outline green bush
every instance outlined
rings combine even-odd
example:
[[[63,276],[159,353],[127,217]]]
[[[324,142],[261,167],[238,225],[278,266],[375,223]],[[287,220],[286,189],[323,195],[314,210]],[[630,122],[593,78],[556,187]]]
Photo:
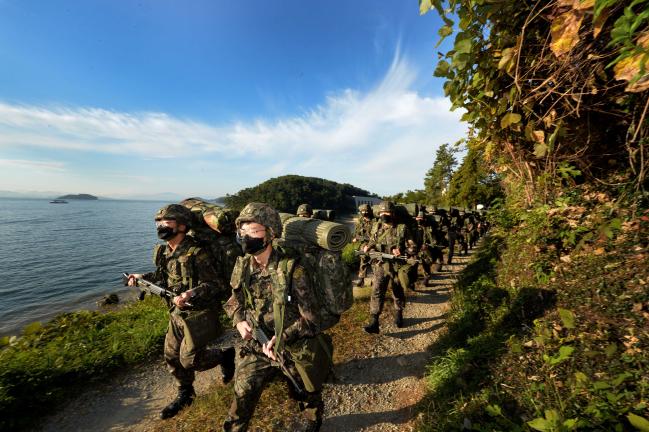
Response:
[[[99,377],[118,367],[139,362],[161,351],[169,313],[160,298],[148,297],[143,301],[130,304],[120,310],[106,313],[83,311],[59,315],[46,325],[33,324],[26,327],[21,337],[14,339],[0,350],[0,430],[14,430],[27,427],[34,421],[35,413],[44,414],[71,391],[74,385]]]

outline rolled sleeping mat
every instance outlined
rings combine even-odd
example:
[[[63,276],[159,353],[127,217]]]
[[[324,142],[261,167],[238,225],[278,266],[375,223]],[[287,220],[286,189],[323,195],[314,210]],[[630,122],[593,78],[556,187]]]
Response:
[[[403,205],[406,209],[409,214],[413,217],[416,217],[419,211],[419,205],[416,203],[408,203]]]
[[[216,204],[207,202],[198,198],[189,198],[180,202],[180,204],[191,210],[197,220],[201,224],[205,224],[215,231],[222,234],[228,233],[233,230],[234,219],[239,215],[237,211],[222,207]]]
[[[295,216],[283,220],[283,231],[282,238],[288,241],[295,241],[314,244],[326,249],[333,251],[339,251],[343,249],[346,244],[350,242],[351,238],[351,234],[349,230],[345,225],[333,222],[314,219],[302,218]]]
[[[318,209],[314,209],[313,212],[312,218],[322,220],[328,220],[327,211],[328,210]]]

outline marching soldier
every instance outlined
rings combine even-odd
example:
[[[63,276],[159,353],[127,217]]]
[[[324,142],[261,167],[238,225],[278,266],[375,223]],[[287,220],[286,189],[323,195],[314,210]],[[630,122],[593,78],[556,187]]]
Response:
[[[313,210],[311,206],[308,204],[302,204],[300,205],[299,205],[296,213],[298,217],[312,218],[313,214]]]
[[[398,278],[399,269],[403,264],[397,260],[371,259],[373,275],[373,291],[371,297],[370,306],[371,322],[363,328],[367,333],[379,333],[379,316],[382,310],[388,285],[391,285],[395,312],[395,325],[401,328],[403,324],[403,309],[405,305],[405,297],[404,288]],[[381,220],[374,225],[370,241],[363,248],[363,252],[376,251],[393,255],[397,257],[402,256],[405,252],[407,240],[411,239],[410,232],[405,224],[398,224],[395,218],[395,205],[389,201],[383,201],[379,207],[379,216]]]
[[[355,225],[354,234],[352,241],[354,243],[360,243],[361,248],[369,242],[373,224],[373,214],[371,206],[367,204],[361,204],[358,209],[359,211],[359,216]],[[360,258],[360,266],[358,276],[356,283],[357,286],[362,286],[367,273],[367,269],[371,266],[369,260],[364,254]]]
[[[128,285],[134,286],[138,277],[160,285],[176,293],[170,309],[169,324],[164,345],[164,358],[168,368],[175,380],[178,390],[177,397],[159,413],[162,419],[173,417],[184,407],[191,405],[195,395],[193,387],[195,372],[210,369],[221,363],[224,383],[230,381],[234,373],[234,350],[206,349],[207,344],[220,335],[219,317],[223,301],[227,298],[228,290],[223,286],[207,252],[200,247],[186,232],[191,228],[192,215],[190,210],[178,203],[162,207],[155,215],[157,234],[166,243],[157,245],[154,251],[155,272],[144,274],[130,274],[128,280]]]

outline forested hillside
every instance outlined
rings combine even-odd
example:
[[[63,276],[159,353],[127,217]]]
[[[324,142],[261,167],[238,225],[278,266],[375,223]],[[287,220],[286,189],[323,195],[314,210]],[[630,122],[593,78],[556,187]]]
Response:
[[[294,175],[287,175],[268,180],[256,186],[244,189],[233,195],[226,196],[224,200],[226,205],[236,209],[240,209],[250,202],[266,202],[280,211],[287,212],[294,212],[301,203],[308,203],[314,208],[331,209],[340,212],[352,212],[356,210],[353,196],[370,196],[370,192],[353,186],[349,184],[343,184],[320,178]]]
[[[420,0],[420,12],[436,9],[446,24],[438,31],[441,38],[454,37],[453,49],[440,55],[434,75],[447,79],[443,89],[455,108],[465,110],[463,118],[469,125],[466,156],[497,178],[505,193],[489,214],[496,227],[483,244],[479,256],[464,272],[453,295],[448,334],[433,347],[434,357],[429,370],[429,394],[422,406],[421,430],[586,431],[649,431],[649,275],[647,255],[649,223],[647,171],[649,167],[649,1],[587,0],[523,1],[503,0]],[[471,194],[470,181],[459,189]],[[453,202],[450,189],[443,198]]]

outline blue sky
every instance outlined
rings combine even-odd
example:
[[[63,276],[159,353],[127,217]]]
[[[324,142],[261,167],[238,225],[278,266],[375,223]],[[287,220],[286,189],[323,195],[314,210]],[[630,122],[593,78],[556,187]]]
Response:
[[[421,187],[425,171],[431,166],[437,146],[461,138],[466,128],[443,95],[441,80],[431,77],[437,60],[435,45],[440,21],[433,12],[419,17],[417,0],[349,0],[314,2],[280,0],[272,2],[136,0],[49,1],[0,0],[0,190],[40,190],[90,193],[116,197],[139,196],[168,192],[184,196],[217,197],[283,174],[311,175],[353,184],[384,195]]]

